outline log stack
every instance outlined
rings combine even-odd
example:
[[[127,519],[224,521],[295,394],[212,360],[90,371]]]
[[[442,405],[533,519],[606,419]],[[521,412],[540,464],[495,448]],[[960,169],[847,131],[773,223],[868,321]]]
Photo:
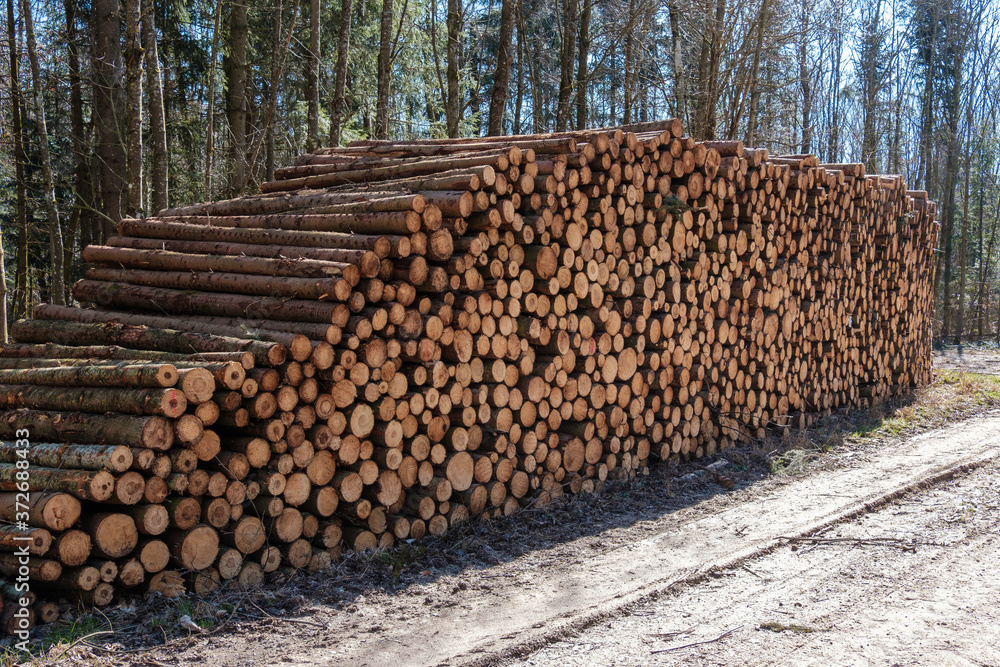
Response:
[[[861,165],[821,165],[813,155],[773,156],[738,142],[695,142],[672,120],[628,127],[542,135],[396,142],[364,141],[305,155],[263,186],[259,195],[162,211],[154,218],[122,221],[116,236],[83,252],[92,267],[72,291],[81,308],[44,305],[12,328],[16,343],[0,351],[1,467],[13,469],[18,429],[29,430],[32,493],[69,507],[38,512],[27,530],[36,541],[38,590],[76,591],[86,602],[109,602],[116,587],[207,590],[229,579],[250,587],[279,566],[322,568],[344,548],[361,550],[437,533],[471,518],[498,516],[566,493],[599,489],[605,480],[643,474],[656,459],[704,456],[774,428],[806,425],[817,415],[883,400],[929,382],[935,208],[923,192],[908,192],[900,177],[866,175]],[[136,536],[112,549],[101,544],[102,529],[119,536],[124,525]],[[148,567],[143,554],[157,550],[162,557]]]

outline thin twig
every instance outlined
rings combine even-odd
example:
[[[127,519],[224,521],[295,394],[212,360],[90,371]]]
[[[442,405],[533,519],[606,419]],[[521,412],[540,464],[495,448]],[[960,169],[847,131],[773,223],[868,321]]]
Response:
[[[690,647],[712,643],[719,641],[734,632],[744,627],[744,625],[735,627],[712,639],[698,642],[691,643],[679,646],[651,651],[653,654],[669,652],[678,650]]]
[[[325,630],[329,629],[327,625],[305,620],[283,617],[277,617],[269,613],[260,607],[255,603],[251,601],[250,604],[264,614],[266,618],[274,620],[292,623],[296,623],[316,627]]]
[[[57,662],[69,651],[82,642],[96,636],[111,634],[115,633],[109,629],[104,631],[98,631],[84,636],[77,639],[64,649],[60,653],[52,662]]]
[[[789,537],[783,536],[776,539],[782,539],[791,542],[807,542],[815,544],[830,543],[847,543],[859,545],[897,545],[905,547],[918,546],[950,546],[942,543],[910,541],[903,538],[878,537],[870,538],[832,537]]]

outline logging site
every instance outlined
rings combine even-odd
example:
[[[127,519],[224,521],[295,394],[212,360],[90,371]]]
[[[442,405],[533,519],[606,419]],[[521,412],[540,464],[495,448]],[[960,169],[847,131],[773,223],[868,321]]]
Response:
[[[1000,8],[990,0],[823,0],[815,7],[789,0],[500,0],[285,2],[7,0],[0,79],[0,527],[0,667],[8,665],[581,665],[909,664],[1000,665],[991,630],[1000,624],[1000,344],[998,87]]]

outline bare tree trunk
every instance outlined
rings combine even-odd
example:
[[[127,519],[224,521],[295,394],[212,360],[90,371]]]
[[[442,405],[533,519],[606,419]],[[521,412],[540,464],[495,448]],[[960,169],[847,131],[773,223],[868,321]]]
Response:
[[[123,133],[120,129],[126,111],[123,90],[123,67],[121,47],[121,14],[118,0],[93,0],[91,4],[93,25],[94,115],[97,128],[97,156],[100,167],[101,209],[106,217],[103,230],[105,238],[113,234],[115,225],[121,220],[127,194],[125,148],[122,141]]]
[[[812,95],[810,76],[807,58],[807,44],[809,33],[809,11],[807,0],[802,0],[800,28],[801,32],[798,51],[799,55],[799,67],[800,85],[802,92],[802,104],[801,153],[806,154],[811,153],[812,131],[811,123]]]
[[[16,215],[18,234],[18,245],[13,314],[15,319],[23,319],[27,313],[27,213],[24,177],[24,166],[25,158],[23,142],[22,115],[23,105],[18,64],[19,62],[20,40],[15,27],[13,0],[7,0],[7,23],[8,49],[12,98],[12,122],[14,149],[16,195]],[[5,316],[3,325],[6,329],[7,321]]]
[[[21,5],[26,34],[26,43],[31,73],[33,97],[43,174],[43,193],[48,219],[48,225],[51,273],[49,298],[52,304],[65,305],[66,286],[64,270],[64,251],[61,224],[55,196],[55,185],[48,147],[48,136],[37,47],[35,38],[33,18],[29,0],[22,0]]]
[[[970,177],[972,156],[967,154],[964,159],[965,169],[963,196],[962,224],[959,253],[960,271],[960,283],[958,295],[958,313],[955,336],[955,342],[960,343],[965,327],[965,308],[967,279],[968,237],[970,190]],[[972,109],[971,104],[967,109],[968,131],[971,136],[972,118]],[[966,145],[971,147],[971,141],[967,141]]]
[[[127,215],[134,217],[142,215],[144,194],[142,148],[142,82],[143,52],[141,43],[140,20],[140,0],[124,0],[123,4],[125,24],[124,47],[126,107],[125,134],[128,195],[126,209]]]
[[[336,146],[340,145],[344,118],[344,111],[351,24],[352,0],[342,0],[340,30],[338,42],[334,93],[333,106],[331,110],[330,135],[330,146]]]
[[[447,49],[447,97],[445,101],[446,129],[449,137],[457,137],[459,133],[459,126],[461,119],[461,107],[459,87],[460,30],[462,21],[460,0],[448,0],[447,20],[446,25],[448,38]]]
[[[980,248],[979,279],[977,295],[978,327],[980,339],[984,338],[986,326],[985,322],[987,314],[987,292],[986,285],[990,272],[990,267],[996,240],[997,228],[1000,224],[1000,200],[994,208],[995,214],[994,222],[991,227],[990,238],[984,255],[983,248],[984,188],[982,179],[980,180],[979,199],[979,223],[980,237],[979,242]]]
[[[624,60],[623,111],[623,124],[632,124],[633,109],[634,103],[633,78],[635,42],[637,37],[634,26],[635,0],[629,0],[627,21],[630,27],[627,31],[624,49]]]
[[[951,332],[952,320],[952,292],[951,288],[952,274],[953,232],[957,162],[957,154],[958,130],[962,83],[963,49],[956,48],[954,56],[952,98],[949,111],[946,166],[944,182],[945,192],[941,233],[945,236],[944,271],[943,325],[942,336],[947,338]]]
[[[756,40],[750,78],[750,104],[747,122],[747,130],[745,144],[753,146],[756,141],[756,131],[758,107],[760,94],[759,85],[759,71],[760,57],[763,46],[764,29],[767,18],[769,0],[763,0],[757,24]]]
[[[570,117],[570,103],[573,91],[576,41],[578,0],[563,0],[563,29],[560,61],[561,65],[560,85],[557,106],[556,131],[564,131],[568,128]]]
[[[841,16],[839,5],[835,5],[834,24],[834,39],[831,66],[832,73],[831,80],[832,89],[830,93],[831,104],[830,123],[830,130],[827,149],[827,159],[835,163],[839,162],[840,156],[839,135],[840,116],[839,111],[841,63],[843,46],[843,33],[841,27]]]
[[[498,136],[503,134],[503,119],[507,102],[512,56],[511,52],[514,21],[514,5],[517,0],[502,0],[501,8],[500,31],[498,41],[497,61],[490,103],[487,132],[487,136]]]
[[[576,129],[581,130],[586,128],[588,119],[587,99],[589,74],[588,69],[588,60],[591,41],[590,34],[590,25],[592,14],[592,0],[583,0],[584,5],[580,20],[578,59],[576,82],[577,92],[576,105]]]
[[[252,177],[256,179],[257,168],[257,159],[261,148],[266,141],[268,149],[265,170],[266,179],[270,180],[273,176],[273,121],[277,106],[278,91],[289,47],[296,25],[301,0],[295,0],[290,24],[283,42],[281,35],[281,2],[276,9],[275,32],[274,37],[275,43],[272,55],[271,76],[268,86],[269,100],[264,112],[260,130],[250,150],[248,178],[244,185],[244,189]]]
[[[512,132],[516,135],[521,133],[521,119],[524,91],[524,56],[525,52],[523,34],[521,29],[520,10],[521,0],[516,0],[517,4],[518,25],[517,34],[517,70],[516,83],[517,89]]]
[[[142,29],[143,43],[146,59],[146,69],[149,106],[150,129],[152,148],[152,199],[150,211],[154,213],[168,207],[168,160],[164,102],[155,21],[155,14],[152,0],[142,0]]]
[[[206,140],[204,186],[204,197],[206,201],[212,199],[212,175],[214,152],[214,127],[216,84],[216,73],[218,46],[221,33],[221,19],[224,2],[218,1],[216,7],[210,61],[208,69],[208,104],[206,120]]]
[[[531,81],[532,109],[532,132],[539,133],[543,131],[541,94],[537,70],[539,59],[538,40],[534,39],[530,45],[533,52],[528,56],[528,43],[524,46],[525,60]],[[526,28],[526,22],[524,16],[523,0],[518,0],[518,29],[519,39],[529,39],[530,35]]]
[[[309,153],[319,147],[319,76],[321,60],[320,51],[321,47],[320,36],[320,0],[310,0],[310,47],[307,65],[306,95],[308,99],[307,140],[306,149]]]
[[[76,0],[64,0],[64,8],[66,20],[70,92],[71,129],[75,162],[74,183],[75,197],[70,228],[77,231],[81,248],[96,241],[93,186],[86,137],[79,52],[79,37],[76,24],[78,12]],[[65,254],[72,255],[74,245],[71,239],[67,239]],[[68,272],[71,261],[65,261]]]
[[[246,111],[247,46],[248,32],[247,5],[241,0],[234,0],[231,5],[229,31],[229,51],[224,58],[223,64],[227,82],[226,98],[229,133],[229,192],[234,195],[242,190],[247,180]]]
[[[389,133],[391,70],[392,27],[393,21],[393,0],[383,0],[380,22],[380,36],[378,60],[375,139],[388,139]]]
[[[680,33],[680,11],[676,0],[669,0],[668,5],[668,12],[670,24],[672,50],[672,63],[674,79],[675,115],[683,120],[687,121],[686,78],[684,71],[682,44]]]
[[[882,84],[877,80],[876,68],[880,55],[880,36],[881,0],[876,0],[869,22],[863,26],[861,57],[864,69],[862,75],[862,109],[863,115],[862,158],[868,171],[877,174],[876,154],[878,146],[876,127],[878,95]]]
[[[722,33],[726,20],[727,5],[726,0],[717,0],[715,19],[713,23],[711,32],[712,38],[709,53],[708,82],[705,110],[705,122],[702,136],[707,139],[714,139],[716,135],[716,129],[719,68],[720,67],[723,44]]]

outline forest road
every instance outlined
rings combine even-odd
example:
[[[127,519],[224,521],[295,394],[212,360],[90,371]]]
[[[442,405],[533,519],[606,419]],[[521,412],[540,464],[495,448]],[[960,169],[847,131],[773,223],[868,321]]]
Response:
[[[300,665],[363,665],[367,666],[540,664],[619,665],[670,664],[959,664],[1000,665],[1000,605],[1000,411],[993,412],[906,440],[852,450],[833,467],[782,478],[772,477],[725,495],[708,513],[696,505],[618,529],[614,536],[601,533],[482,569],[463,571],[459,585],[442,580],[412,585],[376,605],[357,599],[352,623],[337,622],[268,637],[266,645],[202,647],[199,657],[226,665],[271,660]],[[233,662],[229,651],[251,649]]]

